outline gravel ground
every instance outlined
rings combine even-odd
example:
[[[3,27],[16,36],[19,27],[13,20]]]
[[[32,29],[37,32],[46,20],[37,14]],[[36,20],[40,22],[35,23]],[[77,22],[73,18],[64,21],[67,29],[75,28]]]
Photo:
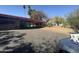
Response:
[[[59,51],[58,44],[57,44],[60,39],[63,39],[69,37],[68,35],[60,32],[61,33],[53,31],[49,29],[50,30],[46,30],[46,27],[45,29],[43,28],[39,29],[35,29],[23,30],[12,30],[4,31],[0,31],[0,52],[8,52],[21,53],[22,52],[23,53],[27,52],[26,53],[30,52],[29,53],[31,52],[32,54],[33,52],[40,53],[49,53],[58,52]]]

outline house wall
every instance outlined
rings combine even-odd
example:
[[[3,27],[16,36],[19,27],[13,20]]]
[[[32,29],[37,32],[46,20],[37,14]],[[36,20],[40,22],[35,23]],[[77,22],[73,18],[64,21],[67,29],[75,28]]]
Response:
[[[1,16],[0,14],[0,30],[4,30],[13,29],[23,29],[30,28],[39,27],[43,27],[44,26],[44,22],[32,20],[30,19],[19,17],[7,15],[3,15]]]
[[[19,25],[20,21],[12,18],[2,17],[0,17],[0,30],[4,30],[11,29],[15,29],[19,28]]]

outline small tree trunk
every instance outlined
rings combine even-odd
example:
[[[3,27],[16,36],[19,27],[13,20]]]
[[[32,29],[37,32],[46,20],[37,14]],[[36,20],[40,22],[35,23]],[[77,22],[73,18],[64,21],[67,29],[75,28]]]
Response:
[[[78,33],[78,29],[76,28],[74,28],[74,32],[77,33]]]

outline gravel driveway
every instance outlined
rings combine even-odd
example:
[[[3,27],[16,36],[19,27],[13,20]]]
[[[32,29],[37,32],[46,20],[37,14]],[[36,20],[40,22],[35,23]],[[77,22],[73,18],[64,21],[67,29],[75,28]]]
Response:
[[[28,53],[29,52],[34,53],[32,52],[41,53],[49,53],[58,52],[59,50],[58,45],[57,44],[60,39],[66,38],[69,36],[61,33],[54,32],[49,30],[37,29],[31,29],[29,30],[12,30],[4,31],[0,31],[0,52],[10,52],[21,53],[19,52],[26,53],[24,52]]]

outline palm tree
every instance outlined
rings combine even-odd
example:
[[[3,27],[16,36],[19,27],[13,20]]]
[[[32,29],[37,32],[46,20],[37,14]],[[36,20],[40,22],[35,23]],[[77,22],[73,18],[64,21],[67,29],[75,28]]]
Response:
[[[26,17],[26,6],[24,4],[23,7],[25,15]]]
[[[30,4],[28,7],[28,15],[31,16],[32,10]]]

